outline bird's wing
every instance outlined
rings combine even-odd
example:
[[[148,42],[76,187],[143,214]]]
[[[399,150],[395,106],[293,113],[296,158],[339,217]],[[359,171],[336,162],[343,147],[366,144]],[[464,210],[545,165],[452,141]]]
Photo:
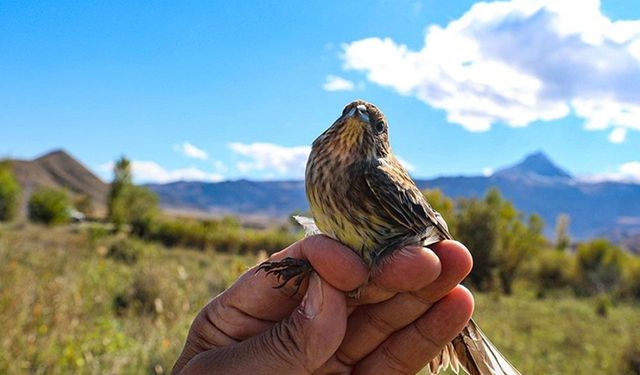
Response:
[[[389,162],[383,159],[379,159],[363,168],[366,183],[381,207],[400,225],[417,234],[421,234],[431,227],[436,227],[436,238],[426,242],[432,243],[444,239],[452,239],[445,222],[438,212],[432,209],[425,199],[423,195],[401,165],[396,162]]]
[[[468,324],[458,336],[442,350],[443,351],[430,362],[427,368],[431,374],[437,374],[441,371],[449,367],[457,374],[460,368],[464,369],[468,374],[475,375],[521,375],[519,371],[507,361],[505,357],[501,354],[482,332],[474,321],[470,320]]]
[[[400,225],[417,234],[428,233],[424,245],[444,239],[452,239],[445,222],[438,212],[433,210],[406,171],[395,161],[380,160],[363,168],[366,183],[382,208]],[[430,362],[428,368],[432,374],[438,374],[442,369],[451,368],[456,374],[461,367],[470,375],[521,375],[518,371],[510,364],[481,331],[472,319],[459,335],[450,343],[445,346],[440,354]],[[428,228],[435,228],[435,232],[430,232]],[[429,238],[429,232],[434,234]]]

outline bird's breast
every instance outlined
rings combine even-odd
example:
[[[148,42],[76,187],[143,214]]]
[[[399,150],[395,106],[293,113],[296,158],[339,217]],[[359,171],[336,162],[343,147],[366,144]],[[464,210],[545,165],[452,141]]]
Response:
[[[394,227],[386,217],[384,212],[367,187],[364,177],[354,174],[351,164],[345,163],[338,158],[326,158],[312,153],[307,167],[306,186],[307,197],[309,201],[311,212],[320,231],[344,244],[353,250],[369,265],[373,264],[376,260],[388,247],[397,245],[405,241],[406,233],[403,229]]]

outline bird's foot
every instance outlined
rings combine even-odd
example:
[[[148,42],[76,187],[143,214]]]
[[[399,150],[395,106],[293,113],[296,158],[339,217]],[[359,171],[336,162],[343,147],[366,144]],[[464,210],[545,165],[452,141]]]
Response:
[[[278,261],[266,261],[260,264],[256,272],[265,271],[267,275],[273,274],[277,277],[278,281],[282,280],[282,282],[273,287],[277,289],[283,288],[289,281],[293,279],[293,284],[295,288],[293,295],[297,294],[301,285],[304,280],[313,270],[312,266],[308,261],[304,260],[288,257]]]

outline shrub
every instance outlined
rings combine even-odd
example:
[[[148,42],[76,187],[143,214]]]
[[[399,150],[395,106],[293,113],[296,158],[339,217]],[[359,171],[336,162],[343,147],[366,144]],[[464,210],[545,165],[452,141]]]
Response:
[[[576,255],[576,290],[579,294],[588,295],[611,292],[617,287],[621,279],[623,272],[623,266],[625,255],[622,250],[618,247],[612,245],[606,240],[601,239],[581,244],[578,248]]]
[[[458,235],[457,239],[463,243],[474,255],[474,267],[468,278],[471,283],[477,288],[482,291],[486,291],[492,288],[495,263],[495,250],[499,242],[498,225],[498,218],[496,212],[484,202],[476,199],[459,201],[459,213],[457,216],[457,227]]]
[[[180,306],[179,301],[179,297],[174,286],[172,286],[166,276],[149,269],[137,273],[133,281],[127,289],[115,296],[113,304],[115,311],[118,315],[124,315],[128,313],[132,313],[136,315],[145,315],[155,317],[159,317],[164,315],[170,318],[175,317],[176,309]]]
[[[152,223],[148,232],[144,238],[159,241],[166,246],[183,246],[201,249],[215,249],[216,251],[237,253],[256,252],[260,250],[265,250],[270,253],[280,250],[298,239],[296,235],[289,232],[286,228],[261,230],[242,228],[236,219],[226,218],[218,220],[198,220],[181,218],[177,219],[162,218]]]
[[[136,263],[142,255],[144,251],[144,246],[138,242],[127,239],[121,239],[111,244],[106,255],[109,258],[119,261],[123,263],[132,264]]]
[[[146,236],[158,211],[158,197],[150,190],[144,187],[133,185],[132,178],[131,163],[127,158],[123,157],[114,164],[114,179],[111,184],[107,202],[109,220],[119,228],[124,224],[131,224],[132,231],[137,235],[142,237]]]
[[[597,297],[596,301],[596,312],[598,316],[604,317],[608,316],[609,312],[613,307],[613,302],[610,295],[606,294],[602,294]]]
[[[636,299],[640,300],[640,258],[636,257],[630,257],[624,272],[622,283],[620,290],[621,295],[628,298]]]
[[[7,163],[0,163],[0,221],[10,221],[16,217],[19,209],[21,191],[11,169]]]
[[[535,258],[535,278],[538,290],[538,296],[543,297],[549,290],[562,288],[570,285],[571,279],[572,260],[569,254],[562,251],[552,250],[544,250]]]
[[[127,223],[132,225],[132,229],[137,235],[144,236],[158,212],[158,197],[150,190],[143,187],[131,185],[121,189],[118,195],[111,202],[112,205],[110,215],[110,219],[118,226]]]
[[[68,193],[64,190],[52,188],[41,188],[34,192],[31,196],[28,203],[28,216],[31,221],[52,225],[65,223],[70,220],[70,199]]]

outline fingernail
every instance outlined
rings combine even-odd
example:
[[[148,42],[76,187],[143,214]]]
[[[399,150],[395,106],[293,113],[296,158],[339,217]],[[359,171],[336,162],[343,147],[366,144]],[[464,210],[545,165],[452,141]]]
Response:
[[[309,281],[309,285],[306,293],[300,306],[300,310],[301,314],[310,319],[313,318],[320,313],[322,306],[323,300],[323,296],[322,283],[318,275],[314,272],[312,273]]]

